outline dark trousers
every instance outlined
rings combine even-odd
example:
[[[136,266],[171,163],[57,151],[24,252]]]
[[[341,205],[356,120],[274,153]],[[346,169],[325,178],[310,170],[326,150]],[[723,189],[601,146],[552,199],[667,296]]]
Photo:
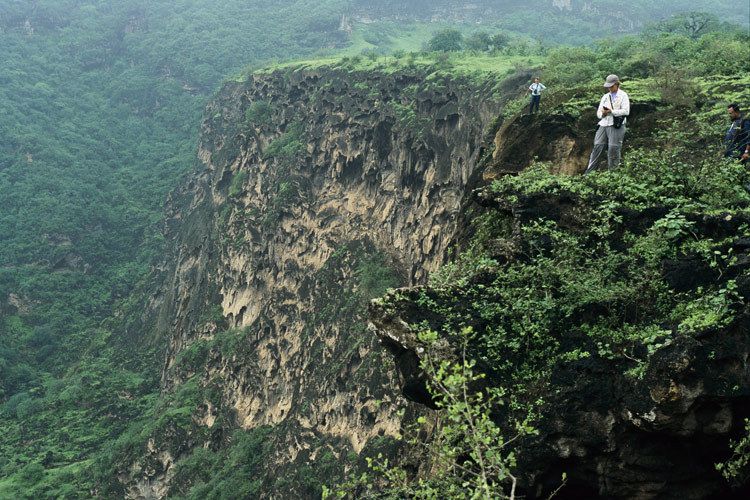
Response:
[[[535,107],[537,112],[538,111],[540,102],[541,95],[531,95],[531,98],[529,110],[529,114],[535,113],[534,112]]]

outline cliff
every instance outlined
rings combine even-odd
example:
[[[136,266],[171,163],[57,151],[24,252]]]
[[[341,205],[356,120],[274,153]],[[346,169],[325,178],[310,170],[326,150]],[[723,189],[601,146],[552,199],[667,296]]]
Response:
[[[500,74],[450,76],[450,72],[400,64],[374,71],[356,69],[357,60],[334,66],[296,66],[253,74],[245,80],[227,83],[207,109],[199,147],[200,169],[169,198],[165,233],[171,247],[161,273],[166,278],[148,313],[169,344],[161,381],[167,398],[179,400],[190,386],[192,401],[183,408],[189,419],[164,421],[148,437],[146,449],[121,459],[120,480],[130,498],[153,498],[184,491],[192,484],[180,474],[180,464],[202,447],[214,449],[231,446],[233,428],[268,431],[257,495],[317,496],[322,482],[330,483],[345,468],[356,466],[363,450],[394,448],[387,443],[400,434],[403,411],[412,408],[398,390],[394,364],[366,330],[366,303],[390,287],[419,284],[443,262],[459,222],[459,213],[483,150],[483,141],[505,98]]]
[[[323,484],[330,485],[365,468],[365,457],[381,453],[406,465],[410,479],[433,475],[400,438],[414,422],[428,422],[421,435],[427,439],[441,426],[421,363],[431,348],[419,336],[427,328],[439,333],[443,358],[459,358],[457,333],[468,326],[476,333],[466,349],[486,378],[481,388],[512,389],[515,404],[534,413],[536,434],[517,442],[519,489],[530,498],[548,496],[560,486],[560,473],[567,474],[560,497],[687,498],[737,494],[713,467],[731,456],[729,441],[741,436],[743,419],[748,416],[747,272],[747,194],[739,187],[744,172],[737,166],[719,165],[707,154],[699,108],[666,106],[648,81],[628,86],[634,105],[626,144],[634,150],[621,172],[578,178],[588,155],[597,96],[584,88],[556,98],[541,115],[500,118],[504,103],[526,78],[394,62],[374,68],[356,59],[291,66],[257,73],[227,84],[207,109],[199,148],[200,168],[170,197],[165,232],[170,248],[160,273],[164,281],[145,314],[168,344],[162,375],[163,401],[134,445],[119,453],[117,490],[134,499],[179,495],[208,496],[213,490],[241,497],[317,497]],[[515,409],[493,413],[498,426],[507,430]],[[715,102],[715,96],[702,94],[696,102]]]

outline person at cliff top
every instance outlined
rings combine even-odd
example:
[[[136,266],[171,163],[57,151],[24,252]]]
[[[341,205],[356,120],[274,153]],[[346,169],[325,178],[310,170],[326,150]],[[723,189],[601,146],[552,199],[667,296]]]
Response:
[[[725,146],[724,157],[740,159],[743,163],[747,163],[750,158],[750,119],[744,117],[738,104],[734,103],[729,105],[727,109],[731,122],[730,126],[726,133],[724,142]]]
[[[533,114],[535,107],[538,112],[540,103],[541,93],[547,88],[540,81],[539,77],[535,77],[534,82],[528,89],[526,93],[531,93],[531,99],[529,109],[529,114]]]
[[[594,145],[585,174],[589,173],[594,170],[604,149],[608,148],[608,169],[612,170],[619,165],[621,158],[621,152],[626,130],[627,117],[630,113],[630,102],[628,94],[620,88],[620,81],[617,75],[612,74],[606,77],[604,87],[610,91],[602,96],[596,113],[599,119],[598,126],[594,141]]]

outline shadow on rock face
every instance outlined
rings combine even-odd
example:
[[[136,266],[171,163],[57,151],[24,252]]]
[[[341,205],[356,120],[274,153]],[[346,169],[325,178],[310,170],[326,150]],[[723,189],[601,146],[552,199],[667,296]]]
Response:
[[[582,173],[586,168],[593,145],[594,136],[597,128],[596,102],[590,107],[580,110],[580,114],[573,114],[560,108],[555,108],[532,115],[524,114],[517,116],[504,124],[497,133],[495,139],[495,150],[492,161],[484,173],[484,180],[489,181],[505,174],[519,172],[536,160],[551,163],[554,173],[573,174]],[[657,108],[656,103],[633,103],[624,147],[632,147],[648,143],[653,129]]]

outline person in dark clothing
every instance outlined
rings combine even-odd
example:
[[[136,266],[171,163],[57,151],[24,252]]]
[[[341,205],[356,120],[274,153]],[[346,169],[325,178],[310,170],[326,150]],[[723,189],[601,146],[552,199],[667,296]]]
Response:
[[[738,104],[734,103],[728,106],[727,110],[732,123],[726,133],[724,142],[725,148],[723,157],[740,159],[745,164],[750,156],[750,119],[744,117]]]

